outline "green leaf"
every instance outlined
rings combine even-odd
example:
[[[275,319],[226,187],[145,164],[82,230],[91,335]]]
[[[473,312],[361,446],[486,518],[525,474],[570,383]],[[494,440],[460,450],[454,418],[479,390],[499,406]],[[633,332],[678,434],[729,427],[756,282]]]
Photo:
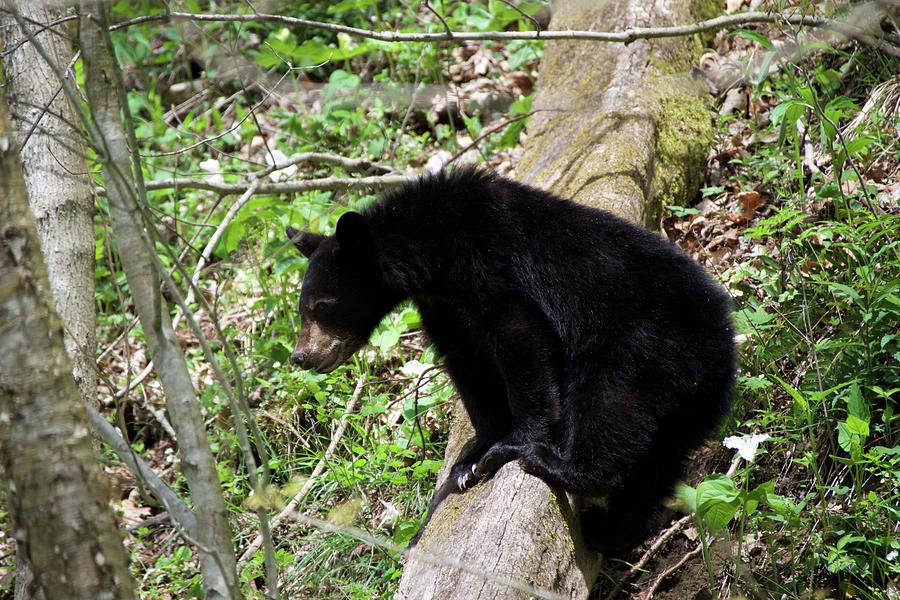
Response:
[[[850,390],[847,401],[848,414],[856,417],[868,423],[870,418],[870,414],[868,406],[863,396],[858,383],[854,382]]]
[[[763,85],[767,79],[772,62],[778,55],[777,51],[769,50],[764,57],[760,64],[756,89],[757,95],[761,90]]]
[[[848,433],[857,435],[864,439],[869,435],[869,420],[864,420],[854,415],[849,415],[846,422],[846,428]]]
[[[227,227],[224,237],[223,235],[222,245],[226,254],[230,254],[235,251],[239,244],[245,237],[245,229],[243,224],[239,222],[233,222]]]
[[[680,507],[689,513],[693,513],[697,512],[697,492],[695,488],[682,482],[677,485],[675,492],[675,498],[682,506]]]
[[[510,105],[509,114],[513,116],[523,115],[529,113],[531,110],[534,94],[529,94],[529,95],[520,97]]]
[[[795,99],[789,99],[774,107],[771,112],[771,117],[773,125],[780,127],[779,139],[779,143],[783,143],[786,138],[794,139],[797,134],[797,129],[796,124],[805,114],[810,105],[799,100]]]
[[[703,519],[710,531],[714,533],[725,527],[734,517],[739,507],[739,502],[736,500],[729,503],[721,502],[716,502],[707,506],[706,510],[701,510],[699,513]]]
[[[856,455],[859,452],[861,444],[861,436],[850,431],[847,422],[840,422],[837,426],[839,446],[846,452],[852,456]]]
[[[800,407],[804,412],[808,412],[809,408],[808,402],[802,393],[776,375],[774,378],[782,387],[794,400],[796,405]]]
[[[352,10],[363,10],[373,6],[376,4],[376,0],[344,0],[328,7],[327,12],[329,15],[333,15]]]
[[[856,156],[862,153],[871,145],[877,141],[875,138],[868,136],[857,137],[846,142],[846,152],[851,156]]]
[[[769,50],[774,50],[774,45],[768,38],[756,31],[744,29],[740,29],[732,33],[733,36],[740,37],[757,43]]]
[[[383,353],[385,353],[398,344],[402,332],[397,328],[389,327],[377,333],[371,338],[370,343],[377,348]]]
[[[697,490],[697,504],[698,512],[703,513],[716,503],[729,503],[738,498],[739,493],[733,481],[728,477],[724,475],[711,475],[698,485]]]

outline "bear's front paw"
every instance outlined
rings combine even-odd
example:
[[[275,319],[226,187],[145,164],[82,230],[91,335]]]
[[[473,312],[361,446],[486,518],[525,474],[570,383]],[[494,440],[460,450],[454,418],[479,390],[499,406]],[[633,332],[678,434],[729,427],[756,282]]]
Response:
[[[457,488],[461,492],[475,485],[480,479],[476,473],[476,465],[470,462],[466,461],[455,464],[450,475],[451,480],[455,481]]]
[[[475,467],[474,474],[480,478],[490,478],[504,465],[519,457],[520,451],[518,446],[501,443],[497,443],[489,449],[479,461]]]

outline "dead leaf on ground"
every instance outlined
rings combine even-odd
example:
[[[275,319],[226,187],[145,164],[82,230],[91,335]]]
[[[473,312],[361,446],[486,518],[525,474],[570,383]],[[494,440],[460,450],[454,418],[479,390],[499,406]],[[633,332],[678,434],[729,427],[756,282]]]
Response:
[[[741,191],[736,194],[737,199],[743,211],[743,216],[747,221],[751,220],[756,210],[762,206],[765,202],[761,194],[756,191]]]

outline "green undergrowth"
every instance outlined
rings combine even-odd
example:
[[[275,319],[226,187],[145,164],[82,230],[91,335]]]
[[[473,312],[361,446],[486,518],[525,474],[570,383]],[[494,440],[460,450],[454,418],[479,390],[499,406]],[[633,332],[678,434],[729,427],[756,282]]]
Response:
[[[738,392],[726,443],[738,463],[730,475],[711,474],[695,487],[684,486],[678,495],[702,533],[730,541],[733,592],[789,598],[896,598],[900,576],[900,423],[896,410],[900,393],[900,210],[894,189],[900,176],[900,112],[876,105],[852,126],[875,86],[891,79],[900,63],[869,50],[841,51],[825,47],[814,59],[790,65],[757,85],[750,100],[772,104],[771,119],[751,126],[758,137],[776,142],[751,144],[731,160],[725,181],[704,191],[712,198],[757,191],[766,204],[744,229],[735,261],[716,267],[735,299],[735,318],[742,344]],[[719,140],[733,136],[733,116],[719,119]],[[746,35],[767,47],[768,39],[757,31]],[[723,577],[707,562],[711,577]],[[810,169],[810,154],[821,167]]]

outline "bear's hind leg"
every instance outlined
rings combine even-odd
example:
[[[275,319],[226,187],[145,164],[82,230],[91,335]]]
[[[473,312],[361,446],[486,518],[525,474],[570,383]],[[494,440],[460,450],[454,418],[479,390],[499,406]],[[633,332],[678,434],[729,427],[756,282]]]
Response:
[[[631,548],[641,543],[653,534],[658,528],[666,511],[664,500],[671,495],[680,474],[680,465],[669,469],[661,469],[654,472],[648,472],[644,478],[627,482],[623,488],[609,495],[605,508],[595,507],[586,508],[582,513],[582,533],[588,544],[600,553],[611,553]]]

